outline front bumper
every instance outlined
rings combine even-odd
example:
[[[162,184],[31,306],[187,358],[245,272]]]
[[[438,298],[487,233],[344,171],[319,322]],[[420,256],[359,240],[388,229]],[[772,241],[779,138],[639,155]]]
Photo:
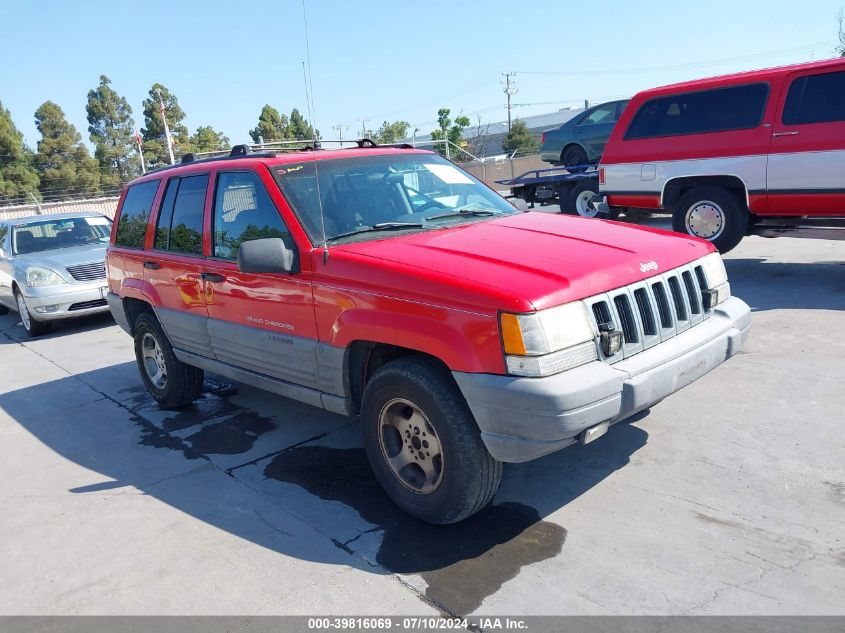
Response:
[[[31,287],[22,287],[23,292],[30,315],[38,321],[48,321],[75,317],[104,312],[109,310],[105,297],[108,290],[106,280],[102,279],[94,282],[65,284],[53,286]]]
[[[733,296],[717,307],[705,321],[666,341],[613,365],[596,361],[553,376],[534,378],[452,372],[480,428],[483,441],[493,457],[503,462],[525,462],[574,443],[579,432],[603,422],[617,422],[645,409],[696,380],[738,352],[748,337],[751,323],[749,306]]]

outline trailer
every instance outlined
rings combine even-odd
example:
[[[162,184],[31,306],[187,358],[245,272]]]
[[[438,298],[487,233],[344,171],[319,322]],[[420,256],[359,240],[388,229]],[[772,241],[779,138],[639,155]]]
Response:
[[[583,217],[592,218],[596,217],[614,219],[619,215],[620,209],[598,209],[592,205],[593,196],[599,193],[598,172],[595,165],[576,166],[529,170],[514,178],[494,181],[510,188],[510,196],[525,200],[533,209],[536,203],[541,205],[559,204],[562,213],[574,213]]]

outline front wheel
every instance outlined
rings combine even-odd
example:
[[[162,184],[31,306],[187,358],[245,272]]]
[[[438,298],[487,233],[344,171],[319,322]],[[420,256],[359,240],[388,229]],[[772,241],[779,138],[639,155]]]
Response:
[[[435,524],[448,524],[460,521],[481,510],[492,500],[501,480],[502,464],[491,456],[484,445],[478,428],[466,403],[448,373],[434,361],[420,357],[405,357],[389,363],[378,370],[368,384],[364,396],[361,415],[365,447],[374,474],[386,492],[399,507],[421,520]]]
[[[723,254],[736,247],[745,235],[749,224],[749,212],[738,196],[723,188],[712,186],[694,187],[681,196],[673,213],[673,230],[709,240]]]
[[[178,408],[190,404],[201,395],[204,374],[202,370],[184,363],[177,359],[165,334],[156,318],[151,313],[144,313],[138,317],[133,327],[136,359],[142,378],[148,390],[155,400],[164,408]]]
[[[14,293],[17,307],[22,324],[26,332],[29,337],[37,337],[49,331],[49,324],[36,320],[31,314],[26,303],[25,297],[17,288]]]

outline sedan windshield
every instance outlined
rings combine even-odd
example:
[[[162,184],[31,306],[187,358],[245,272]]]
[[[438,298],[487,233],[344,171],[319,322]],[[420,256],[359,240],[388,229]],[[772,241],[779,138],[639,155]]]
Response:
[[[520,213],[511,204],[472,176],[441,157],[430,154],[392,154],[317,161],[316,169],[314,160],[270,166],[279,187],[315,244],[323,243],[324,228],[327,242],[368,240],[485,220],[498,215]]]
[[[24,254],[64,248],[70,248],[82,245],[108,242],[111,229],[111,222],[107,218],[99,216],[85,216],[81,217],[34,221],[12,225],[12,238],[13,250],[15,254]]]

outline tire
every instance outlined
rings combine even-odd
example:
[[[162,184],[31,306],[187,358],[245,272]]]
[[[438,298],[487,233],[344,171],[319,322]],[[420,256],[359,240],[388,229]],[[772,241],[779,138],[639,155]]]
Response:
[[[561,156],[561,164],[573,173],[579,173],[584,171],[587,169],[588,159],[586,153],[582,147],[578,145],[571,145],[564,149]],[[582,167],[573,169],[571,168],[578,166]]]
[[[46,333],[50,330],[50,325],[46,323],[36,320],[30,313],[24,297],[18,289],[15,289],[14,294],[21,322],[28,336],[34,338],[42,335]]]
[[[136,359],[141,376],[152,397],[164,408],[168,409],[186,406],[195,401],[201,394],[204,374],[202,370],[179,361],[174,354],[168,339],[156,318],[151,313],[143,313],[137,319],[133,327]]]
[[[749,213],[746,206],[737,195],[723,188],[714,186],[702,186],[693,188],[681,196],[673,212],[673,230],[709,240],[722,253],[726,253],[736,247],[746,234],[749,223]]]
[[[398,359],[380,368],[368,383],[364,394],[361,417],[365,448],[374,474],[390,498],[406,512],[428,523],[447,524],[459,522],[484,508],[492,499],[501,481],[502,464],[491,456],[484,445],[477,425],[463,397],[447,372],[436,362],[424,357],[410,356]]]

